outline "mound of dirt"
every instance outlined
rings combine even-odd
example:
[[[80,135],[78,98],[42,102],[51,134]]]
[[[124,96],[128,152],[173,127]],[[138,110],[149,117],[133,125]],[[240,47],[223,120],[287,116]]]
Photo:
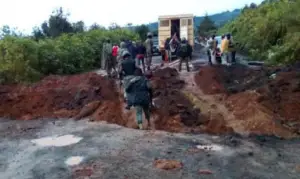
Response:
[[[78,115],[82,117],[93,112],[88,110],[81,112],[83,107],[96,109],[103,101],[107,100],[114,101],[118,100],[118,94],[115,89],[114,81],[109,80],[95,73],[87,73],[83,74],[70,76],[50,76],[37,83],[26,86],[22,85],[14,86],[1,86],[0,99],[0,116],[5,117],[21,119],[31,119],[45,117],[63,117],[70,118]]]
[[[292,66],[277,68],[265,68],[259,71],[246,68],[245,66],[236,65],[229,67],[222,66],[212,67],[205,67],[201,69],[199,73],[195,75],[195,80],[197,84],[205,94],[211,94],[224,93],[230,95],[224,100],[229,111],[233,112],[234,118],[227,121],[234,130],[243,133],[248,133],[269,135],[273,135],[286,138],[294,137],[295,135],[300,134],[300,103],[298,99],[300,99],[300,71],[298,66]]]
[[[172,131],[183,131],[187,127],[193,127],[198,126],[202,124],[206,121],[205,117],[200,114],[200,110],[198,108],[194,108],[194,106],[184,94],[179,90],[184,86],[185,82],[179,79],[179,75],[176,69],[170,68],[163,69],[159,69],[153,73],[152,82],[153,87],[154,91],[154,101],[156,108],[155,113],[159,116],[155,123],[156,129]]]
[[[234,115],[236,120],[230,121],[229,122],[235,130],[259,134],[273,135],[288,138],[300,133],[300,103],[298,99],[300,99],[300,75],[299,68],[292,67],[274,68],[265,69],[258,71],[248,69],[242,66],[238,66],[226,67],[221,66],[217,67],[205,67],[195,76],[195,80],[204,93],[208,94],[225,93],[230,95],[226,100],[226,104],[228,108]]]
[[[199,73],[195,75],[195,80],[197,84],[202,90],[206,94],[228,93],[230,94],[235,93],[242,92],[249,89],[254,89],[268,82],[269,74],[270,72],[263,70],[257,71],[259,70],[253,70],[246,67],[242,65],[234,65],[229,67],[225,66],[207,66],[200,69]]]
[[[263,106],[272,112],[273,117],[276,121],[300,134],[300,100],[299,102],[300,96],[300,71],[291,71],[289,72],[281,72],[276,74],[276,78],[269,83],[263,87],[257,90],[259,94],[258,102]]]

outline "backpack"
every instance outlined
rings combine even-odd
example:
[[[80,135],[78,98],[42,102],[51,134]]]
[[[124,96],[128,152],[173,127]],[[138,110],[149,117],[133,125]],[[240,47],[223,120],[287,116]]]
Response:
[[[149,105],[150,101],[150,98],[147,84],[148,82],[148,80],[144,77],[136,76],[132,76],[127,78],[126,86],[124,85],[126,93],[127,93],[127,103],[130,105],[134,106],[139,105],[144,106]]]

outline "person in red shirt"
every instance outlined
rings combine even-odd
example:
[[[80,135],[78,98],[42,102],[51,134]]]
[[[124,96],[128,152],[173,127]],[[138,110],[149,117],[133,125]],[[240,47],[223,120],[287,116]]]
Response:
[[[113,48],[112,49],[112,56],[113,64],[113,68],[116,72],[117,59],[118,53],[119,48],[117,44],[114,44]]]

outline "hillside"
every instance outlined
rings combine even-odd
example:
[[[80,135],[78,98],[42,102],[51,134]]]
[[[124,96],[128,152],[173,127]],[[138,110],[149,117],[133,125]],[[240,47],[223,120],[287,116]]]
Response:
[[[240,15],[232,21],[228,23],[218,31],[220,34],[228,32],[231,32],[234,37],[237,44],[237,48],[246,52],[253,58],[257,60],[262,60],[269,63],[282,64],[287,64],[299,61],[300,57],[299,53],[300,49],[299,41],[300,35],[299,31],[300,25],[300,1],[290,1],[266,0],[261,5],[248,7],[243,9]]]
[[[241,9],[236,9],[232,11],[226,11],[224,12],[211,15],[208,16],[214,21],[217,26],[224,24],[229,21],[233,19],[239,15],[241,11]],[[194,18],[194,22],[196,27],[200,24],[204,17],[205,16],[197,16]],[[157,30],[158,26],[158,22],[155,22],[148,24],[149,29],[152,31],[153,31]]]

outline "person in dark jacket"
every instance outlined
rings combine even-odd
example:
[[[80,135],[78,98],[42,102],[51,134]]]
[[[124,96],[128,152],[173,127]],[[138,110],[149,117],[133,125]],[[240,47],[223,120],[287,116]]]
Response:
[[[129,81],[125,87],[125,92],[126,90],[127,96],[128,104],[135,107],[136,111],[136,120],[139,127],[139,129],[143,129],[142,123],[143,121],[143,115],[142,113],[144,112],[145,117],[148,122],[148,127],[150,127],[150,107],[152,104],[152,98],[153,94],[150,82],[149,81],[143,74],[142,70],[139,68],[137,68],[133,77],[131,77]]]
[[[132,58],[135,59],[137,54],[136,49],[136,43],[134,42],[130,42],[128,46],[128,50],[131,55]]]
[[[178,53],[177,51],[177,56],[178,56],[180,61],[179,62],[179,66],[178,70],[181,71],[182,62],[185,61],[187,70],[188,72],[190,71],[189,64],[190,57],[192,53],[192,49],[191,44],[190,46],[185,38],[183,38],[179,46]]]
[[[135,60],[131,58],[131,54],[127,51],[126,50],[122,52],[122,57],[123,59],[120,66],[119,73],[119,78],[121,81],[121,85],[122,83],[125,87],[126,86],[131,78],[131,76],[133,76],[135,71],[137,68],[135,62]],[[127,103],[127,97],[127,95],[124,87],[124,99]],[[128,103],[127,104],[126,109],[130,109],[130,105]]]
[[[145,74],[146,69],[145,64],[146,48],[143,44],[143,43],[139,41],[137,44],[136,51],[137,53],[136,64],[139,68],[141,63],[142,63],[142,69]]]
[[[119,70],[120,72],[120,74],[119,74],[122,78],[127,76],[134,75],[134,73],[137,67],[136,66],[135,61],[131,56],[131,54],[127,51],[126,50],[122,52],[122,57],[123,59],[121,63],[121,69]]]

